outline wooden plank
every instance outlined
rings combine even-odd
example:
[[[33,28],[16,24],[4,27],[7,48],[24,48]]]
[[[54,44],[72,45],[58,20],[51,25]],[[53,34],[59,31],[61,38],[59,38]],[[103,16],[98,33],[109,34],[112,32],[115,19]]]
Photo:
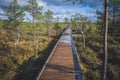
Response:
[[[70,36],[70,31],[69,29],[68,31],[69,27],[63,34],[64,37],[63,36],[61,40],[59,40],[50,58],[46,63],[44,67],[44,68],[40,74],[40,76],[36,79],[39,80],[75,80],[75,76],[74,73],[75,75],[74,71],[75,73],[74,68],[73,55],[72,53],[71,42],[67,40],[71,40],[67,38],[70,38],[71,34]],[[65,39],[63,39],[64,38],[65,36]]]

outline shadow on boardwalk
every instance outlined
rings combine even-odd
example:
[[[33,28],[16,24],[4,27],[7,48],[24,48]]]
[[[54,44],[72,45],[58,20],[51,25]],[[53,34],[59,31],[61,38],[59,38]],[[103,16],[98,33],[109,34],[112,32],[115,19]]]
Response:
[[[74,69],[63,66],[54,64],[49,64],[51,63],[47,64],[46,65],[46,66],[52,69],[62,72],[67,73],[74,74],[73,70]]]
[[[40,52],[39,51],[40,57],[36,59],[32,59],[34,58],[32,57],[28,60],[23,62],[22,66],[21,64],[18,70],[16,75],[14,76],[14,80],[34,80],[40,71],[42,69],[43,65],[47,59],[51,52],[53,48],[57,41],[57,38],[53,39],[46,49],[44,51]]]

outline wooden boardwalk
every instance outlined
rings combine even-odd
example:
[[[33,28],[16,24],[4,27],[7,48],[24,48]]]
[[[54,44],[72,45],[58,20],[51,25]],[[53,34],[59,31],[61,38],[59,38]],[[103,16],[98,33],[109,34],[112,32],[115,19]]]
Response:
[[[45,64],[42,70],[37,78],[37,80],[76,80],[75,71],[75,67],[72,48],[71,44],[72,46],[71,39],[71,30],[69,26],[62,35],[58,42],[57,43],[48,59]],[[79,78],[78,80],[80,80]]]

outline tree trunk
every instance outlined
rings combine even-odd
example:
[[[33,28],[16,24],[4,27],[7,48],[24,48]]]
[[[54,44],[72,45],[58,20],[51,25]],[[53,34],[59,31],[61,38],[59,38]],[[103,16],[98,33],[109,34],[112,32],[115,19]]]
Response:
[[[14,47],[16,48],[17,46],[18,41],[19,43],[20,38],[20,34],[21,33],[17,32],[17,39],[14,43]]]
[[[32,23],[33,29],[35,27],[34,24],[35,13],[33,8],[32,9],[32,16],[33,20],[32,18]],[[34,8],[34,4],[32,2],[32,8],[33,6]]]
[[[115,5],[115,0],[114,0],[113,7],[113,13],[112,26],[111,31],[111,35],[113,35],[114,29],[115,25],[114,27],[115,23],[115,10],[116,12]]]
[[[83,25],[80,29],[82,35],[83,43],[84,43],[83,46],[83,50],[85,50],[85,46],[86,42],[85,41],[84,30],[85,24],[83,20]]]
[[[35,47],[36,59],[38,56],[38,46],[39,42],[38,44],[38,39],[36,39]]]
[[[84,43],[83,46],[83,50],[85,50],[86,45],[84,44],[86,44],[84,32],[83,32],[82,28],[78,27],[79,28],[82,35],[83,43]]]
[[[39,40],[39,32],[37,30],[35,33],[35,38],[34,36],[35,43],[34,41],[35,45],[34,44],[35,48],[34,46],[35,53],[35,57],[37,58],[38,56],[38,52]]]
[[[50,37],[50,23],[48,22],[46,23],[47,27],[47,36],[49,40]]]
[[[105,9],[104,14],[105,12],[104,16],[105,14],[104,19],[104,37],[103,35],[104,41],[103,50],[104,56],[103,59],[104,57],[103,62],[103,67],[102,76],[102,80],[106,80],[106,76],[107,68],[107,59],[108,55],[107,46],[107,41],[108,27],[108,0],[105,0],[105,4],[104,7]]]
[[[35,17],[35,13],[33,8],[32,10],[32,27],[35,28],[35,23],[34,21]],[[35,45],[35,31],[33,31],[33,39],[34,37],[33,41],[33,45]],[[34,7],[34,4],[32,2],[32,7]]]
[[[33,29],[35,27],[34,24],[34,10],[32,14],[33,18],[32,23]]]
[[[83,42],[84,43],[83,46],[83,50],[85,50],[85,46],[87,45],[85,45],[86,41],[85,43],[85,38],[84,33],[82,29],[80,29],[81,31]]]
[[[75,25],[75,40],[77,43],[77,27]]]

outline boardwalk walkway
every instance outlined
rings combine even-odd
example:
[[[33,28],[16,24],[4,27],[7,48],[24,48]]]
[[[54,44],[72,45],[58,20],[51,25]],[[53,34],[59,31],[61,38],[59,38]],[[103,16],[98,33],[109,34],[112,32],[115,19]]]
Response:
[[[54,48],[51,54],[45,64],[42,70],[37,78],[37,80],[82,80],[81,76],[81,72],[78,60],[77,59],[76,52],[72,38],[71,33],[71,29],[69,26],[64,32]]]

